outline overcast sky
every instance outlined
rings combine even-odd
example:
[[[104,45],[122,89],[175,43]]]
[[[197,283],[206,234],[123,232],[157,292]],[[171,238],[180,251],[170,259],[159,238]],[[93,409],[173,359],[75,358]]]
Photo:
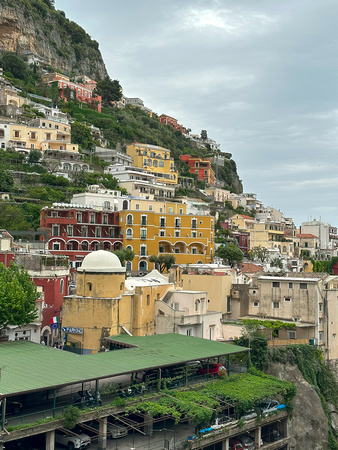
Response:
[[[171,115],[197,135],[205,128],[209,137],[220,143],[222,151],[232,153],[246,192],[254,192],[264,204],[282,210],[287,217],[293,217],[297,227],[303,222],[317,217],[338,227],[338,207],[336,191],[338,192],[337,159],[338,115],[337,91],[338,81],[338,33],[337,29],[338,5],[337,0],[324,0],[313,2],[306,0],[172,0],[168,2],[141,0],[55,0],[55,8],[65,11],[67,17],[81,25],[99,44],[110,78],[119,80],[127,97],[140,97],[153,112]]]

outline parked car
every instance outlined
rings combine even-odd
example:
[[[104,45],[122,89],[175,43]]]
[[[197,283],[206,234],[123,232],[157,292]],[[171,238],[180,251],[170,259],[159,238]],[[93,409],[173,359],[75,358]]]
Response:
[[[231,423],[233,422],[233,418],[229,416],[220,416],[215,419],[215,424],[211,427],[215,430],[226,427],[227,426]]]
[[[86,434],[82,433],[78,435],[72,434],[58,430],[56,430],[55,435],[55,443],[57,443],[68,448],[68,450],[81,449],[86,447],[90,445],[91,441],[90,437]]]
[[[246,435],[241,435],[231,440],[231,445],[230,450],[238,450],[242,449],[247,450],[253,450],[256,448],[254,440],[250,437]]]
[[[198,370],[201,375],[207,375],[209,372],[209,376],[222,376],[228,374],[224,365],[219,363],[210,363],[208,369],[208,365],[202,365]]]
[[[242,417],[241,415],[241,419],[246,420],[244,421],[250,420],[256,418],[258,414],[257,413],[255,410],[256,409],[252,409],[248,410]]]
[[[259,406],[259,407],[262,412],[262,414],[263,416],[275,411],[277,411],[285,408],[287,407],[283,404],[280,404],[277,400],[271,399],[265,399]]]
[[[123,423],[113,418],[109,418],[107,421],[107,437],[110,438],[116,439],[124,437],[128,434],[128,430],[123,424]],[[99,429],[99,423],[96,421],[94,421],[90,423],[90,427],[91,427],[98,431]]]

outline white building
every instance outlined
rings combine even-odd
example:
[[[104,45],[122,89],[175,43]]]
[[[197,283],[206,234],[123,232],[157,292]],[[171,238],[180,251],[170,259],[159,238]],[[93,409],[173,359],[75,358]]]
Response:
[[[311,234],[318,237],[319,241],[319,248],[324,250],[330,248],[330,230],[331,226],[329,223],[325,223],[314,219],[314,220],[302,223],[301,228],[301,234]]]

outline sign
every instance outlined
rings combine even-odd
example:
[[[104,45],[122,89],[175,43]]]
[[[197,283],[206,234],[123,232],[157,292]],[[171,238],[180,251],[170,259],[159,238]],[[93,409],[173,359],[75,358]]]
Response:
[[[54,330],[59,328],[59,323],[51,323],[50,326],[51,329]]]
[[[83,334],[83,328],[67,327],[62,327],[62,332],[66,333],[79,334]]]

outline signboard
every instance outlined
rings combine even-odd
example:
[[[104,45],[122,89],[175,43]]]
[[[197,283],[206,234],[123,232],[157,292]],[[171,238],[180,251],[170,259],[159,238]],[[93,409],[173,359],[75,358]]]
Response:
[[[51,329],[54,330],[59,328],[59,323],[51,323],[50,326]]]
[[[83,328],[67,327],[62,327],[62,332],[65,333],[79,334],[83,334]]]

